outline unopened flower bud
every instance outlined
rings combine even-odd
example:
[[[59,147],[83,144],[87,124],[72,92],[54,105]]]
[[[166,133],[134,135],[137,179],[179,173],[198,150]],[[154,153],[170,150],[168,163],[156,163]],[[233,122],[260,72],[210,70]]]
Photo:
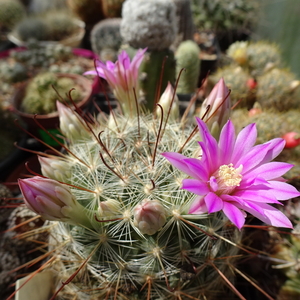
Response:
[[[164,92],[161,96],[159,101],[158,104],[160,104],[163,109],[164,118],[166,118],[171,104],[172,103],[172,107],[171,107],[169,119],[173,120],[178,118],[179,116],[179,101],[177,95],[174,96],[174,90],[170,82],[168,82],[168,84]],[[160,119],[161,115],[161,108],[157,107],[156,112],[157,115]],[[172,101],[173,97],[174,97],[173,104]]]
[[[134,225],[144,234],[152,235],[162,228],[166,221],[167,214],[165,209],[161,202],[157,200],[144,199],[141,203],[136,206],[133,211],[134,219]]]
[[[89,136],[89,132],[80,116],[73,110],[71,108],[67,107],[60,102],[58,100],[56,104],[59,116],[60,125],[60,129],[63,135],[64,135],[69,139],[81,139],[86,136],[87,137]]]
[[[101,217],[112,217],[117,215],[118,213],[119,215],[120,204],[118,201],[111,199],[110,199],[106,201],[101,201],[98,208],[98,215]]]
[[[76,225],[92,226],[83,207],[77,202],[68,186],[51,179],[36,176],[32,178],[19,179],[19,186],[23,195],[26,206],[31,210],[38,214],[43,218],[47,220],[58,221],[62,221]]]
[[[228,120],[230,116],[231,108],[231,103],[229,95],[229,90],[225,84],[225,83],[222,77],[214,87],[208,97],[204,101],[201,107],[200,113],[200,117],[207,125],[210,130],[212,135],[216,138],[218,138],[222,128]]]
[[[41,166],[41,171],[44,176],[55,180],[66,182],[67,179],[71,177],[71,171],[70,164],[68,163],[64,160],[59,157],[48,157],[38,156],[38,159]]]

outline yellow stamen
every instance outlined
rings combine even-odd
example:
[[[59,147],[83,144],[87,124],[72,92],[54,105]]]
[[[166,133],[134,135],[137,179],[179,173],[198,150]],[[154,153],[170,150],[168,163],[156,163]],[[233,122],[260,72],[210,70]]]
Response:
[[[234,168],[232,163],[229,164],[220,166],[218,173],[219,177],[219,179],[223,181],[224,184],[229,187],[238,186],[239,186],[242,179],[242,175],[240,174],[243,168],[243,167],[241,164],[238,168]]]

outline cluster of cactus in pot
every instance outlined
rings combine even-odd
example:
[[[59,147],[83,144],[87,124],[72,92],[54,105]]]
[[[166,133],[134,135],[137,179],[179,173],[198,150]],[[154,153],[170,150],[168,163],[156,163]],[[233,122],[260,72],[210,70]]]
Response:
[[[73,89],[72,94],[72,101],[77,102],[82,99],[82,88],[71,78],[62,76],[58,76],[54,73],[48,72],[43,72],[35,76],[28,84],[25,89],[25,95],[20,108],[24,112],[30,114],[48,114],[56,111],[56,100],[62,97],[61,101],[65,101],[70,102],[70,99],[66,98],[66,93]]]
[[[234,103],[239,101],[239,107],[244,107],[251,109],[256,100],[260,104],[263,109],[273,108],[277,111],[285,111],[298,108],[300,99],[300,82],[295,74],[285,67],[280,50],[279,45],[266,41],[249,41],[245,42],[234,42],[227,50],[227,55],[231,60],[224,66],[220,68],[208,78],[212,86],[220,77],[224,77],[229,86],[233,91],[232,98]],[[237,70],[238,76],[233,76],[233,70]]]
[[[284,146],[283,139],[274,139],[264,144],[255,146],[257,132],[254,124],[247,126],[236,135],[233,124],[228,118],[230,107],[229,91],[222,79],[218,82],[206,104],[205,121],[196,117],[197,127],[182,120],[175,109],[174,92],[170,87],[159,100],[154,113],[137,101],[136,94],[138,90],[138,72],[146,51],[141,49],[131,61],[126,52],[120,53],[118,62],[106,64],[98,62],[97,70],[87,73],[106,77],[122,109],[107,116],[100,112],[95,118],[85,117],[61,103],[57,103],[60,119],[60,131],[64,138],[63,151],[58,151],[54,154],[39,153],[42,175],[18,180],[26,206],[47,220],[44,230],[49,232],[49,259],[43,267],[52,269],[58,281],[51,299],[115,299],[154,299],[217,299],[232,292],[242,296],[234,286],[235,261],[248,212],[266,223],[274,226],[291,228],[292,224],[286,216],[271,205],[300,195],[294,187],[281,181],[281,176],[293,166],[288,164],[271,162],[281,151]],[[220,130],[214,139],[210,131],[217,121]]]
[[[77,22],[78,20],[69,12],[64,10],[52,11],[51,10],[39,15],[28,15],[27,17],[22,19],[15,25],[11,34],[14,38],[19,40],[24,43],[26,43],[33,39],[37,41],[62,41],[75,35],[81,30],[80,26],[83,26]]]

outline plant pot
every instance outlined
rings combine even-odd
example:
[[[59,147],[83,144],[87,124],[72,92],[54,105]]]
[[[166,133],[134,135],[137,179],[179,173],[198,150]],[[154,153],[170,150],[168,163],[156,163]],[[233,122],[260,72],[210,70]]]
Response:
[[[18,90],[17,90],[13,96],[11,105],[12,111],[20,117],[24,122],[27,126],[27,130],[33,135],[41,139],[45,142],[52,146],[57,144],[49,135],[46,131],[47,131],[55,135],[58,133],[59,121],[58,111],[43,115],[42,114],[38,115],[26,113],[21,110],[21,105],[24,98],[25,92],[29,81],[26,82],[22,83]],[[83,92],[83,96],[82,100],[76,103],[76,107],[83,109],[87,106],[91,98],[92,92],[92,82],[88,79],[80,75],[75,74],[63,73],[58,73],[57,76],[60,77],[67,77],[72,79],[78,84],[82,87]],[[65,92],[68,93],[68,91]]]

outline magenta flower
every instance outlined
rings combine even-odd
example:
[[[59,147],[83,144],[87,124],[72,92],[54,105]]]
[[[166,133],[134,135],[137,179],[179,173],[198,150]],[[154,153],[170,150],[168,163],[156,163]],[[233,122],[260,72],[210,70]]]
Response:
[[[286,200],[299,196],[300,194],[294,187],[286,183],[281,176],[293,167],[290,163],[278,162],[270,162],[281,152],[285,145],[285,140],[277,138],[263,144],[255,145],[257,134],[255,123],[248,125],[236,137],[234,127],[231,121],[227,122],[221,132],[219,142],[211,135],[206,125],[201,119],[197,118],[197,122],[202,140],[199,144],[202,150],[200,159],[188,158],[181,154],[172,152],[162,154],[174,166],[191,177],[183,180],[181,187],[197,195],[189,210],[190,214],[214,213],[222,210],[229,220],[240,229],[244,224],[247,211],[264,222],[274,226],[292,228],[290,220],[281,212],[269,204],[282,204],[277,200]]]
[[[137,98],[139,94],[138,73],[139,67],[144,57],[144,53],[148,50],[146,49],[139,49],[134,57],[131,62],[128,54],[124,50],[119,54],[118,59],[115,63],[107,60],[106,64],[101,61],[96,61],[96,70],[90,71],[83,73],[86,75],[96,75],[106,80],[111,88],[115,96],[119,101],[122,107],[124,113],[131,115],[136,112],[135,101],[135,93]]]

